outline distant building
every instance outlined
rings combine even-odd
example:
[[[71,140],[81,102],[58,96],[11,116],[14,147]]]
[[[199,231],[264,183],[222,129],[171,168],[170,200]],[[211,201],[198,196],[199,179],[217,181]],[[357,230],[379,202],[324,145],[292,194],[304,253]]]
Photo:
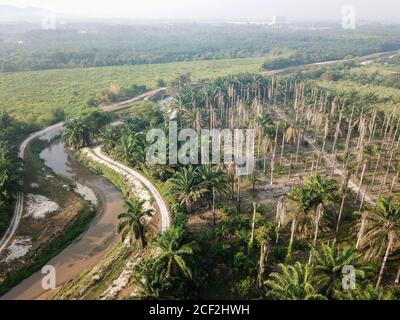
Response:
[[[284,25],[286,22],[286,17],[282,16],[274,16],[272,17],[272,21],[271,25]]]

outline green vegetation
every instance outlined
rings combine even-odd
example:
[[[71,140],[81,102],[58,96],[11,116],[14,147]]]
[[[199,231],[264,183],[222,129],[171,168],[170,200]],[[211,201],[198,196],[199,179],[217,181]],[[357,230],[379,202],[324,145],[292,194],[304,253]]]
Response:
[[[326,60],[349,55],[353,56],[400,48],[398,37],[399,27],[395,25],[387,26],[372,25],[358,26],[357,31],[347,32],[334,23],[310,25],[308,24],[285,28],[276,28],[264,25],[221,23],[210,24],[204,23],[145,24],[123,25],[88,23],[70,23],[51,32],[44,32],[33,25],[22,25],[20,29],[11,24],[0,25],[1,42],[0,53],[0,71],[9,72],[25,70],[113,66],[162,63],[199,60],[210,60],[251,57],[286,51],[296,51],[295,56],[288,59],[273,61],[281,66],[288,64]]]
[[[14,146],[15,139],[20,135],[22,131],[18,123],[5,112],[0,112],[0,237],[6,229],[12,213],[13,201],[18,190],[18,182],[20,175],[19,171],[20,163],[17,158],[16,149]]]
[[[145,227],[142,222],[143,218],[147,216],[151,216],[154,210],[148,210],[144,209],[144,200],[141,200],[135,198],[127,199],[125,205],[126,211],[118,216],[119,221],[117,227],[117,233],[121,235],[122,241],[125,241],[129,236],[132,243],[132,238],[140,241],[141,247],[143,250],[146,245],[146,241],[145,234],[146,232]]]
[[[389,116],[378,112],[375,102],[363,107],[348,107],[343,103],[344,99],[308,82],[297,82],[284,77],[276,81],[256,75],[243,74],[193,83],[189,81],[175,81],[174,98],[166,113],[175,117],[180,128],[224,127],[239,128],[252,127],[255,131],[256,156],[262,161],[252,176],[244,179],[235,175],[235,165],[157,165],[153,167],[146,163],[143,157],[149,144],[135,140],[136,136],[145,136],[150,128],[167,126],[157,110],[148,113],[145,121],[133,109],[133,116],[110,136],[118,141],[113,145],[108,143],[108,152],[117,159],[151,174],[153,178],[164,182],[172,196],[169,200],[182,230],[178,232],[174,226],[167,234],[168,238],[182,238],[168,254],[171,264],[156,264],[164,256],[157,240],[149,246],[156,251],[140,263],[135,270],[135,278],[141,289],[140,296],[144,298],[212,298],[219,297],[285,299],[358,299],[365,297],[380,299],[393,298],[396,293],[393,285],[397,267],[392,261],[396,258],[400,228],[398,217],[400,206],[398,192],[397,167],[392,166],[399,153],[394,151],[399,145],[399,115],[393,110]],[[291,181],[292,187],[277,199],[271,198],[272,205],[262,200],[263,188],[259,187],[260,182],[274,190],[280,190],[286,181]],[[343,268],[349,264],[356,268],[357,284],[351,293],[342,288]],[[200,227],[198,220],[208,214],[212,218]],[[383,158],[388,160],[382,171],[375,169]],[[217,192],[217,187],[228,192]],[[192,256],[194,250],[198,250],[196,257]],[[379,179],[379,186],[374,186]]]
[[[30,126],[37,124],[42,126],[54,121],[54,112],[61,108],[68,115],[76,114],[87,108],[88,105],[97,94],[113,85],[126,88],[134,84],[153,88],[158,86],[158,80],[171,81],[175,79],[181,74],[191,73],[193,79],[216,77],[229,74],[235,74],[242,71],[253,72],[258,72],[265,58],[246,58],[244,59],[209,61],[185,62],[179,63],[116,67],[93,68],[66,70],[56,70],[32,72],[6,73],[0,73],[0,109],[8,111],[18,119]]]

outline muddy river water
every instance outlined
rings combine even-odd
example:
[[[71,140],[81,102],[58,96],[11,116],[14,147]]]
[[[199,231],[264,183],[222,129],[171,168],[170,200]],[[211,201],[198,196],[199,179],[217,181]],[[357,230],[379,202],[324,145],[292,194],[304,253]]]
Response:
[[[99,208],[98,213],[94,221],[90,225],[89,229],[58,255],[46,264],[54,267],[56,272],[56,282],[57,286],[63,284],[77,276],[86,269],[95,266],[110,249],[116,240],[116,236],[115,229],[117,221],[117,216],[123,211],[123,195],[112,183],[105,179],[96,175],[75,161],[73,154],[66,150],[60,140],[54,140],[46,149],[41,152],[40,157],[44,160],[46,165],[50,168],[58,175],[68,179],[74,182],[76,186],[75,191],[94,204]],[[44,276],[40,271],[34,274],[15,287],[0,299],[32,299],[49,298],[53,294],[52,290],[46,290],[42,288],[42,280]],[[60,128],[43,136],[39,139],[51,139],[59,134]]]

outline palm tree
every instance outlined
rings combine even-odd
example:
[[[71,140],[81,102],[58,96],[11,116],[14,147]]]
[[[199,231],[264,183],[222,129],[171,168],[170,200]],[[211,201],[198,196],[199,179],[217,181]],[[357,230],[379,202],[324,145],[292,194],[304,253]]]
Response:
[[[193,204],[198,201],[207,190],[205,188],[202,184],[200,178],[199,180],[198,171],[191,166],[183,168],[177,172],[174,178],[170,179],[171,186],[171,192],[174,197],[176,197],[181,204],[186,206],[187,211],[191,213]]]
[[[138,164],[144,164],[146,156],[146,150],[145,152],[146,147],[144,143],[144,139],[139,138],[142,134],[137,134],[135,135],[130,133],[126,133],[122,135],[122,136],[113,151],[116,158],[126,163],[135,165]]]
[[[73,149],[75,150],[80,148],[89,146],[91,143],[91,135],[89,126],[87,122],[83,117],[79,117],[70,120],[65,123],[63,133],[62,131],[61,139],[67,148]]]
[[[268,297],[278,300],[327,300],[327,298],[321,294],[319,292],[313,280],[314,279],[313,270],[311,266],[307,264],[302,264],[297,261],[295,265],[289,265],[279,264],[278,267],[280,271],[276,272],[270,274],[270,278],[264,283],[269,289],[267,293]]]
[[[116,146],[118,139],[118,132],[113,126],[109,125],[100,130],[100,131],[98,135],[98,141],[99,143],[102,147],[105,152],[109,152]]]
[[[355,201],[359,198],[361,191],[362,185],[364,178],[365,171],[368,165],[369,168],[373,158],[380,154],[381,151],[380,148],[374,145],[369,144],[369,145],[364,146],[363,150],[364,162],[360,179],[358,191]],[[356,176],[357,178],[357,173]]]
[[[135,198],[131,198],[125,202],[126,211],[118,216],[117,234],[120,234],[123,241],[129,236],[133,236],[135,239],[140,241],[142,249],[144,249],[146,244],[145,235],[145,227],[142,221],[144,217],[149,216],[153,213],[153,209],[145,209],[144,206],[145,201]]]
[[[193,242],[189,243],[185,243],[184,238],[184,230],[180,227],[173,226],[157,238],[155,245],[158,251],[154,264],[159,273],[163,279],[169,280],[180,275],[181,274],[187,278],[192,278],[192,271],[188,264],[188,258],[194,255],[195,244]]]
[[[191,128],[199,132],[201,128],[205,126],[205,124],[202,118],[202,113],[200,108],[191,108],[193,109],[185,110],[183,113],[181,118],[182,122],[182,125],[187,126],[185,127]]]
[[[352,265],[356,268],[357,272],[356,276],[360,278],[364,278],[365,274],[363,270],[356,264],[357,261],[362,255],[358,253],[352,248],[346,246],[342,251],[335,243],[331,243],[322,243],[319,247],[315,246],[312,246],[313,258],[313,265],[317,281],[322,289],[328,297],[332,297],[334,290],[338,288],[339,283],[343,277],[342,271],[345,266]]]
[[[212,212],[213,218],[213,227],[216,223],[215,208],[215,197],[218,195],[226,195],[230,192],[229,188],[230,184],[224,172],[218,169],[218,167],[209,165],[204,165],[199,168],[197,173],[201,180],[202,187],[206,190],[204,194],[207,200],[211,199]]]
[[[295,234],[298,229],[304,233],[308,235],[308,230],[312,220],[311,213],[315,208],[319,204],[318,197],[308,189],[300,186],[293,189],[288,195],[288,199],[294,203],[294,208],[290,211],[288,216],[292,223],[291,228],[291,235],[288,250],[287,256],[290,257]]]
[[[318,175],[314,175],[309,177],[304,180],[304,186],[312,191],[319,200],[319,202],[326,206],[334,202],[338,199],[339,193],[338,195],[339,185],[337,180],[325,177]]]
[[[374,301],[379,300],[393,300],[393,296],[392,292],[384,288],[375,288],[372,284],[368,284],[366,287],[362,287],[358,286],[353,290],[346,290],[345,292],[336,290],[335,293],[335,299],[340,300],[370,300]]]
[[[362,223],[364,223],[364,231],[360,236],[360,249],[366,248],[365,260],[369,261],[383,256],[381,267],[376,285],[377,289],[381,284],[385,268],[389,255],[394,251],[400,247],[400,206],[391,199],[385,198],[381,198],[378,202],[376,207],[368,212],[368,218],[366,223],[364,219],[358,225],[361,231]]]

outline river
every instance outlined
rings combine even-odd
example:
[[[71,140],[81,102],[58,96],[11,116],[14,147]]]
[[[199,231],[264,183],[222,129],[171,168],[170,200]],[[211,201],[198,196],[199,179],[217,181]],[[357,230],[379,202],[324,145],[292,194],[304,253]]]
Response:
[[[95,219],[90,225],[89,229],[58,255],[46,264],[53,266],[56,271],[56,281],[57,287],[77,276],[86,269],[95,266],[101,259],[111,248],[116,240],[116,236],[115,229],[117,221],[117,217],[123,210],[123,195],[112,183],[101,177],[96,175],[86,168],[77,163],[72,153],[66,150],[60,140],[54,140],[49,146],[40,153],[40,157],[44,160],[45,164],[50,168],[58,175],[73,181],[77,186],[77,192],[82,194],[83,197],[95,204],[98,203],[99,210]],[[44,275],[39,271],[26,279],[1,298],[2,299],[26,299],[49,298],[55,293],[51,290],[47,291],[43,289],[41,283]],[[60,128],[40,137],[42,139],[49,139],[54,137],[60,132]]]

